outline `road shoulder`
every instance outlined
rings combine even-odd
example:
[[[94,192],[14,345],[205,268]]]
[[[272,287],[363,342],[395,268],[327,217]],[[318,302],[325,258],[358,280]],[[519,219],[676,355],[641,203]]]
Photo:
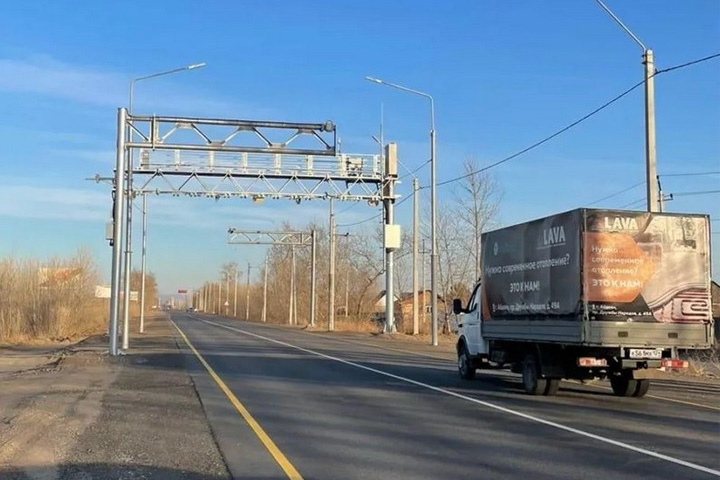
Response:
[[[222,479],[230,477],[206,419],[204,411],[186,367],[184,355],[178,350],[167,320],[162,316],[148,320],[145,334],[131,337],[131,350],[127,356],[108,358],[103,338],[97,337],[63,350],[62,355],[50,355],[51,362],[28,370],[2,373],[2,394],[0,404],[0,477],[12,479],[99,479],[130,478],[175,479]]]

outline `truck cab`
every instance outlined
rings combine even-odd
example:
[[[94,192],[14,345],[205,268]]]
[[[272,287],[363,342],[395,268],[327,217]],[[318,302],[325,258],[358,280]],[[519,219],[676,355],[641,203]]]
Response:
[[[458,368],[461,377],[465,379],[473,379],[477,369],[483,367],[488,363],[489,345],[487,340],[482,337],[482,314],[480,306],[481,283],[477,283],[466,306],[463,306],[459,299],[455,299],[453,303],[453,312],[457,317],[458,337],[456,347],[458,358]]]

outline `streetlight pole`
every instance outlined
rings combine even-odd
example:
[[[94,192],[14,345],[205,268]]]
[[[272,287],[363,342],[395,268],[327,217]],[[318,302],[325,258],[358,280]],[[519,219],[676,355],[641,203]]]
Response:
[[[335,219],[333,198],[330,198],[329,231],[329,255],[328,286],[328,331],[334,331],[334,312],[335,308],[334,304],[335,286],[335,242],[336,238],[335,233]]]
[[[233,316],[237,318],[237,304],[238,282],[238,272],[237,268],[235,268],[234,277],[234,293],[233,312]]]
[[[249,319],[249,311],[250,289],[250,282],[251,266],[249,262],[248,261],[247,269],[246,290],[246,314],[245,318],[247,322]]]
[[[129,330],[129,298],[130,274],[132,251],[131,245],[132,237],[131,233],[132,223],[132,182],[133,152],[130,148],[127,170],[127,194],[126,239],[127,245],[125,253],[125,279],[126,295],[124,317],[124,333],[127,334]],[[143,195],[142,224],[143,222],[142,243],[141,277],[140,300],[140,333],[144,333],[145,278],[146,272],[147,216],[146,194]],[[128,116],[133,114],[134,89],[137,82],[184,71],[205,67],[206,63],[198,63],[132,79],[130,84],[129,95]],[[127,335],[123,335],[123,350],[129,347]],[[127,141],[132,141],[132,129],[127,129]]]
[[[431,251],[430,255],[431,261],[430,269],[431,279],[431,304],[432,326],[431,343],[434,347],[438,345],[437,330],[437,263],[437,248],[436,227],[437,209],[436,180],[436,137],[434,100],[432,96],[424,92],[413,89],[397,84],[381,80],[370,76],[365,76],[367,80],[381,85],[385,85],[390,87],[426,98],[430,101],[430,120],[431,124],[430,135],[430,163],[431,173],[430,177],[431,199]]]
[[[417,178],[413,178],[413,229],[412,252],[412,272],[413,278],[412,282],[413,288],[413,335],[419,335],[419,319],[418,278],[419,274],[418,269],[419,230],[419,183]]]
[[[642,55],[644,68],[645,118],[646,175],[647,212],[658,212],[661,207],[661,200],[656,183],[657,173],[655,119],[655,105],[654,82],[655,69],[653,51],[645,46],[640,40],[601,0],[595,0],[631,38],[643,51]]]
[[[315,327],[316,299],[316,231],[314,228],[311,232],[311,275],[310,298],[310,326]],[[266,261],[267,263],[267,256]],[[267,270],[266,275],[267,277]]]
[[[261,318],[262,322],[266,322],[267,318],[267,296],[268,274],[268,256],[267,252],[265,256],[264,267],[264,274],[263,297],[263,301],[262,314]]]

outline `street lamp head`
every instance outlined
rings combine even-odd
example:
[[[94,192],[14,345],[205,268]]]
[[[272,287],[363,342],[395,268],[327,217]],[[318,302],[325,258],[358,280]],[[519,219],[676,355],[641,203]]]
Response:
[[[188,66],[187,69],[190,70],[205,67],[207,63],[203,62],[202,63],[194,64]]]
[[[383,81],[377,78],[369,76],[366,76],[365,79],[372,82],[379,84],[383,84]]]

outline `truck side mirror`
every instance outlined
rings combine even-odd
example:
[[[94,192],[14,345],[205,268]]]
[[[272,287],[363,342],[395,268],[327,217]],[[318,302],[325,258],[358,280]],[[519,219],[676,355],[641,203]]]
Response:
[[[453,313],[457,315],[463,313],[464,313],[464,309],[463,309],[461,300],[459,299],[454,299],[453,302]]]

